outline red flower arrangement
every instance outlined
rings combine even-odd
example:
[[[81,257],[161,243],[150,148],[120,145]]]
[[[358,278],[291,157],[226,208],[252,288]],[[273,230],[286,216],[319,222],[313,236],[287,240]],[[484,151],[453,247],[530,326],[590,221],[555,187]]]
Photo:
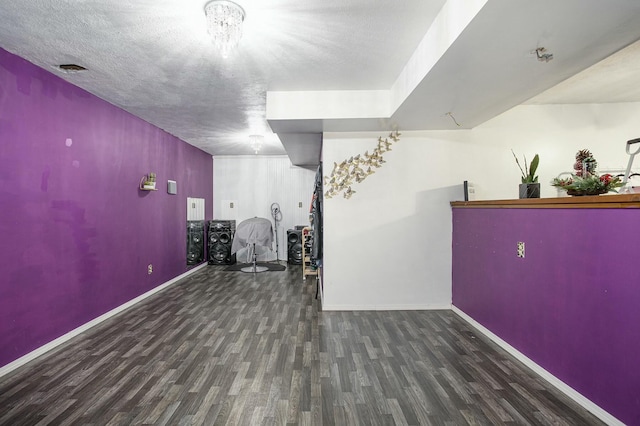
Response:
[[[566,190],[569,195],[595,195],[604,194],[611,191],[616,192],[616,188],[623,186],[622,182],[620,178],[609,174],[597,175],[596,170],[597,162],[588,150],[580,150],[576,155],[576,162],[574,166],[576,173],[567,178],[555,178],[551,183],[552,185],[560,188]]]

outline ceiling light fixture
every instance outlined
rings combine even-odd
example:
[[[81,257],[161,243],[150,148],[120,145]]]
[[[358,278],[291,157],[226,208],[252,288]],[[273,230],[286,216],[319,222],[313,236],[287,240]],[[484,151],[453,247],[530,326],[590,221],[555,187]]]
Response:
[[[221,53],[224,58],[228,57],[229,53],[237,47],[242,36],[242,24],[245,16],[245,12],[243,8],[234,2],[226,0],[214,0],[207,3],[204,9],[206,17],[207,29],[213,40],[214,45]]]
[[[250,135],[249,137],[251,146],[255,153],[255,154],[259,154],[258,153],[261,148],[264,141],[264,136],[260,135]]]
[[[62,71],[66,73],[75,73],[85,71],[88,69],[80,65],[74,64],[61,64],[56,67],[61,71]]]

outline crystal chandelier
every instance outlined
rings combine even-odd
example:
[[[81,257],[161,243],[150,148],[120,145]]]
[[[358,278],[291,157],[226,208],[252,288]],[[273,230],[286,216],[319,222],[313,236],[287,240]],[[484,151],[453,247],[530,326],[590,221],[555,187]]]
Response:
[[[259,154],[258,153],[261,148],[264,141],[264,136],[260,135],[250,135],[249,137],[251,146],[255,153],[255,154]]]
[[[244,9],[236,3],[226,0],[214,0],[207,3],[204,8],[207,22],[207,29],[213,40],[214,45],[221,53],[224,58],[228,57],[229,53],[237,47],[242,36],[242,25],[245,15]]]

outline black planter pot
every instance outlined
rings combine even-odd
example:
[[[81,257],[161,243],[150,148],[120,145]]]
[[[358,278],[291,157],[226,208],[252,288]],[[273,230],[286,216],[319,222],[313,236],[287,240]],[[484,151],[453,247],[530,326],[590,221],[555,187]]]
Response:
[[[525,183],[519,185],[519,199],[534,198],[540,198],[540,183]]]

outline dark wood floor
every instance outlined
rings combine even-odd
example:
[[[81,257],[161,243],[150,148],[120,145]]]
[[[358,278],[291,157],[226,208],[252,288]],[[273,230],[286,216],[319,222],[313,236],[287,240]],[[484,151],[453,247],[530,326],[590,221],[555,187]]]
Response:
[[[527,368],[479,335],[451,311],[405,312],[318,312],[314,280],[302,281],[300,267],[289,267],[287,271],[252,274],[224,271],[224,267],[211,266],[67,343],[66,345],[0,380],[0,425],[68,424],[115,425],[145,424],[154,425],[283,425],[287,424],[336,425],[468,425],[523,424],[586,425],[602,423],[531,373]]]

